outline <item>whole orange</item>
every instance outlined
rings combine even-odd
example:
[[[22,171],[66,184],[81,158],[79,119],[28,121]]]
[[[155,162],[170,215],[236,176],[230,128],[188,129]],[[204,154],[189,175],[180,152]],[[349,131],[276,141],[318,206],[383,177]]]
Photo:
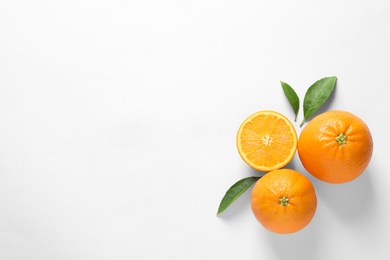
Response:
[[[258,221],[268,230],[277,233],[284,234],[297,232],[306,226],[310,223],[316,211],[317,204],[317,200],[314,187],[309,179],[297,171],[289,169],[278,169],[270,172],[266,174],[256,182],[251,194],[251,207],[254,214]]]
[[[344,183],[353,180],[362,174],[368,165],[372,156],[373,148],[373,140],[369,129],[365,123],[358,117],[346,111],[333,110],[321,114],[312,119],[303,129],[300,135],[298,143],[298,152],[300,160],[307,171],[320,180],[331,183]]]

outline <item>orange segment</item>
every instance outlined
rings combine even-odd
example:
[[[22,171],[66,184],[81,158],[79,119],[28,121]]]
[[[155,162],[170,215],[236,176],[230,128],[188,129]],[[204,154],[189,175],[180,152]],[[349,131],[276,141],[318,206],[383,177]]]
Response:
[[[256,170],[263,171],[270,171],[281,168],[288,164],[292,159],[296,151],[298,138],[294,127],[286,117],[277,112],[268,110],[260,111],[248,117],[241,125],[237,134],[237,147],[240,155],[245,162]]]

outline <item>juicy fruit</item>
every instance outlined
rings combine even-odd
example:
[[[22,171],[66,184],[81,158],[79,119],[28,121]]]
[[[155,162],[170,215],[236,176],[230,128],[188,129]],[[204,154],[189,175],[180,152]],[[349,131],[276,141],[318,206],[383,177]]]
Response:
[[[251,204],[252,210],[257,220],[268,230],[277,233],[284,234],[297,232],[307,226],[311,221],[316,211],[317,201],[315,190],[311,182],[307,177],[296,171],[289,169],[282,169],[272,171],[266,174],[256,182],[251,194]]]
[[[284,116],[277,112],[268,110],[264,110],[253,114],[246,119],[241,125],[237,134],[237,149],[242,159],[249,165],[255,169],[261,171],[270,171],[281,168],[288,164],[292,159],[296,152],[298,139],[295,129],[289,120]]]
[[[307,171],[320,180],[331,183],[343,183],[351,181],[361,175],[368,165],[372,156],[373,146],[372,136],[368,127],[360,118],[346,111],[333,110],[321,114],[312,119],[301,132],[298,144],[298,152],[300,160]]]

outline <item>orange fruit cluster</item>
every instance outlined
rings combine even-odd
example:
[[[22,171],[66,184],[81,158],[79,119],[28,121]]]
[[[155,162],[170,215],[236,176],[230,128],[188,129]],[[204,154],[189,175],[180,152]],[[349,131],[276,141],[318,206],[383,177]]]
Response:
[[[294,126],[286,117],[275,111],[265,110],[249,116],[241,125],[237,134],[237,148],[240,155],[247,164],[257,170],[267,172],[264,176],[257,181],[252,191],[251,198],[251,206],[256,219],[267,229],[273,232],[285,234],[299,231],[310,223],[316,211],[317,201],[314,186],[308,178],[295,170],[283,169],[293,158],[297,150],[303,166],[311,174],[320,180],[330,183],[342,183],[351,181],[361,175],[368,165],[372,156],[373,146],[372,136],[366,124],[358,117],[348,112],[335,110],[322,113],[311,120],[302,131],[298,139]]]

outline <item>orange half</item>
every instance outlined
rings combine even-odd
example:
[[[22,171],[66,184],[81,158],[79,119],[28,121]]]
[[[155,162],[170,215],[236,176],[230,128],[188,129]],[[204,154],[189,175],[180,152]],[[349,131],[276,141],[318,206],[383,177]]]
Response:
[[[297,135],[294,127],[290,121],[284,116],[277,112],[269,110],[263,110],[255,113],[247,118],[241,125],[237,134],[237,148],[240,155],[245,162],[253,168],[257,170],[266,172],[282,168],[290,162],[294,156],[297,148]]]

